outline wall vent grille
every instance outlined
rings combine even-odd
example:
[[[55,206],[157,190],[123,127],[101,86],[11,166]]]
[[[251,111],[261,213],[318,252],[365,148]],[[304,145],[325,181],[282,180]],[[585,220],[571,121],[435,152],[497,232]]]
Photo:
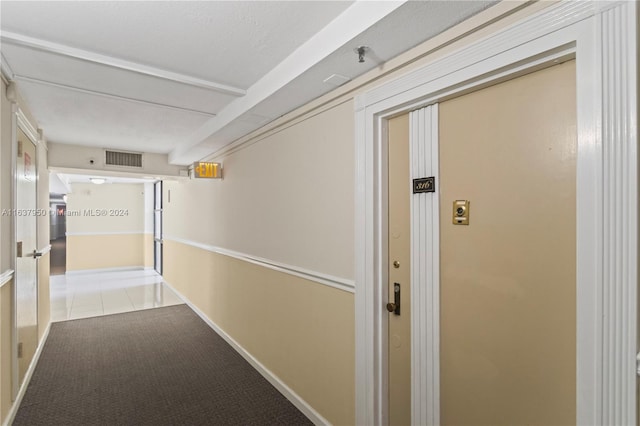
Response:
[[[123,152],[106,150],[105,153],[106,153],[105,164],[107,165],[116,166],[131,167],[142,168],[142,154],[138,153]]]

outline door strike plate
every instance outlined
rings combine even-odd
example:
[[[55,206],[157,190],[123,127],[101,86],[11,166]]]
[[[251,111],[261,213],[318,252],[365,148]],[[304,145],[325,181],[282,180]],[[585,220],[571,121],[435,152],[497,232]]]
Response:
[[[469,225],[469,206],[470,202],[467,200],[457,200],[453,202],[452,223],[456,225]]]

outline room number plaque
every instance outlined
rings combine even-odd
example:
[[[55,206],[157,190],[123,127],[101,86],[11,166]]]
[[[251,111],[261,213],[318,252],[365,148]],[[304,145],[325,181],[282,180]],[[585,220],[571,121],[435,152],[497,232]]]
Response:
[[[424,193],[435,192],[435,177],[427,177],[423,178],[413,179],[413,193],[415,194],[420,193]]]

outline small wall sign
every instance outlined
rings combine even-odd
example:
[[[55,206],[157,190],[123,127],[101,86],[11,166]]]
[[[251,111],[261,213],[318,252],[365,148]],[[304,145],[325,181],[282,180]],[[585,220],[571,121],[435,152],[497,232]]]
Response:
[[[423,178],[413,179],[413,194],[420,193],[424,193],[435,192],[435,177],[427,177]]]
[[[193,173],[195,178],[199,178],[218,179],[222,177],[222,168],[220,163],[204,162],[195,162],[193,166]]]

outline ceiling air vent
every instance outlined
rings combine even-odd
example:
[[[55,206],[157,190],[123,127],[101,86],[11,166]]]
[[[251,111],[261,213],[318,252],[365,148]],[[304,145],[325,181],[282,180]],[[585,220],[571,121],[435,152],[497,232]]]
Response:
[[[105,164],[112,166],[132,167],[141,168],[142,166],[142,153],[135,153],[115,151],[106,150],[105,153],[106,153]]]

